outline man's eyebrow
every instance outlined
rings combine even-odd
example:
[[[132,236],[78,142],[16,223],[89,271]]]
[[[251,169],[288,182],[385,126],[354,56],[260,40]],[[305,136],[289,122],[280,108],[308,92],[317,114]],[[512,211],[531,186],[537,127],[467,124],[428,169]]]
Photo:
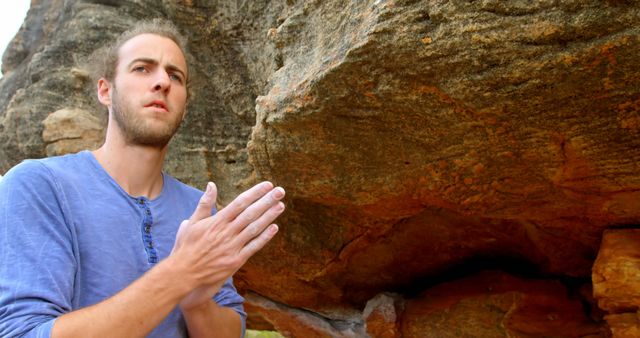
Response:
[[[184,71],[177,66],[172,64],[168,64],[166,68],[169,70],[180,73],[184,79],[185,77],[186,79],[186,75]]]
[[[128,67],[130,67],[134,64],[138,62],[141,62],[147,64],[158,65],[158,61],[155,60],[151,58],[140,57],[133,60],[128,64]]]
[[[157,60],[150,58],[142,57],[134,59],[128,65],[129,69],[134,63],[139,62],[156,66],[159,64]],[[180,73],[182,77],[186,78],[186,74],[185,73],[181,68],[177,66],[172,64],[168,64],[166,68],[169,70]]]

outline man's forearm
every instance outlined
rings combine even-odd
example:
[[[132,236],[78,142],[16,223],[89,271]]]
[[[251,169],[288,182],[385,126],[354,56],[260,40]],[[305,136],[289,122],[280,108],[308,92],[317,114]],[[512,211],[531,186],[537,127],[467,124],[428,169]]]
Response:
[[[199,307],[187,310],[183,310],[183,313],[189,334],[190,338],[222,337],[237,338],[241,336],[242,330],[242,322],[239,314],[230,308],[219,306],[212,300]]]
[[[52,337],[145,337],[171,312],[182,298],[194,288],[181,278],[181,271],[168,259],[163,261],[129,286],[108,299],[94,305],[65,314],[56,319],[52,331]]]

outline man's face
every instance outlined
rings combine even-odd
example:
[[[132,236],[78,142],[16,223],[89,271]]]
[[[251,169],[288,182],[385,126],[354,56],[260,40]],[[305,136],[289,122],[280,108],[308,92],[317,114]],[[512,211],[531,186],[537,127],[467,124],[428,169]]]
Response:
[[[128,144],[150,146],[162,148],[168,143],[179,127],[185,113],[185,109],[187,93],[186,84],[187,70],[185,58],[179,47],[170,39],[161,36],[149,34],[143,34],[130,39],[122,45],[118,53],[118,63],[115,77],[111,92],[111,108],[113,116],[125,139]]]

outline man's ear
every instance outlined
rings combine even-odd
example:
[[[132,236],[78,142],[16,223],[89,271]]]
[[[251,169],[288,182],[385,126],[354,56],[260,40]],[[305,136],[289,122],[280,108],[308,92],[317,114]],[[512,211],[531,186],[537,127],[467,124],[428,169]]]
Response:
[[[97,91],[98,99],[100,103],[107,107],[110,107],[112,102],[111,101],[111,97],[112,85],[109,81],[104,78],[100,78],[98,81],[97,86]]]

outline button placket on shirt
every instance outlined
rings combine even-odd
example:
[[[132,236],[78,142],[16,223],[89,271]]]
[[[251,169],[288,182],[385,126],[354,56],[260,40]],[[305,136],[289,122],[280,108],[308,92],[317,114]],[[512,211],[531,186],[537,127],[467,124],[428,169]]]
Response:
[[[153,219],[151,211],[147,199],[143,197],[137,198],[137,206],[141,209],[143,216],[141,226],[143,245],[145,249],[149,263],[157,263],[158,257],[156,249],[153,244],[152,231]]]

